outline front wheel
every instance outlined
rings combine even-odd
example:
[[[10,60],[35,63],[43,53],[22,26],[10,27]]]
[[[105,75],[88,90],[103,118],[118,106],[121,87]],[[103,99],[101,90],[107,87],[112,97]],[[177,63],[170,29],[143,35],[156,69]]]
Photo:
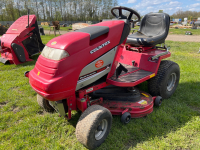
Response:
[[[107,137],[109,133],[111,127],[112,121],[112,116],[109,110],[104,107],[97,105],[92,105],[85,110],[80,117],[76,127],[76,136],[79,142],[83,144],[85,146],[90,149],[94,149],[102,144]]]
[[[38,94],[37,95],[37,101],[39,105],[40,106],[44,109],[46,110],[44,111],[50,112],[54,112],[54,108],[50,105],[48,100],[44,99],[43,97]]]
[[[164,99],[168,99],[175,91],[179,83],[180,75],[180,69],[177,63],[167,60],[163,60],[165,61],[161,61],[157,74],[154,78],[152,78],[148,81],[148,85],[149,93],[153,96],[160,96]]]

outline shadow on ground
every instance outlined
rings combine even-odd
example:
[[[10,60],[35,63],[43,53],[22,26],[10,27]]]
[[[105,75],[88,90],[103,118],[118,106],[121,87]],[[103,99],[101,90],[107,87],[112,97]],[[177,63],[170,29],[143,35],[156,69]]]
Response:
[[[196,83],[180,83],[176,91],[173,96],[169,99],[163,100],[162,106],[159,108],[154,108],[153,113],[148,115],[147,117],[132,119],[130,123],[126,125],[122,125],[120,121],[120,116],[114,116],[111,132],[106,140],[98,149],[123,149],[136,148],[137,144],[145,142],[155,138],[155,137],[162,138],[167,138],[168,133],[175,131],[180,128],[184,126],[188,122],[190,121],[193,116],[200,116],[200,106],[199,102],[200,92],[199,93],[200,86],[200,82]],[[147,81],[137,86],[142,90],[148,92],[147,87]]]

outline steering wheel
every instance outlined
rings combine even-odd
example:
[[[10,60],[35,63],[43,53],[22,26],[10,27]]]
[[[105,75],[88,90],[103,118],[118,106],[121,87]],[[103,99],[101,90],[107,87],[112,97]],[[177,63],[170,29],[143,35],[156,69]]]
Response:
[[[122,10],[126,10],[130,12],[129,17],[128,15],[128,20],[133,22],[134,23],[140,21],[140,16],[138,12],[132,9],[122,6],[116,6],[112,8],[111,11],[112,15],[119,19],[127,19],[127,17],[122,14]],[[137,20],[136,21],[132,21],[131,19],[133,14],[137,16]],[[119,16],[114,13],[114,10],[117,9],[119,10]]]

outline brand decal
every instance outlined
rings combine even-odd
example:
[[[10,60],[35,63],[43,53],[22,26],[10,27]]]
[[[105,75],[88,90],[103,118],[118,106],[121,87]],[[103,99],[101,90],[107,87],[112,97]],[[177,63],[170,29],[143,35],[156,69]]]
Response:
[[[94,49],[90,51],[90,54],[92,54],[97,51],[101,49],[107,45],[110,44],[110,41],[108,41],[106,42]]]
[[[37,74],[39,77],[40,73],[40,72],[38,72]]]
[[[100,60],[96,62],[95,65],[96,68],[100,68],[102,65],[103,67],[104,61],[102,60]]]
[[[11,29],[16,31],[18,30],[16,29]]]
[[[50,44],[53,45],[57,44],[57,42],[55,41]]]

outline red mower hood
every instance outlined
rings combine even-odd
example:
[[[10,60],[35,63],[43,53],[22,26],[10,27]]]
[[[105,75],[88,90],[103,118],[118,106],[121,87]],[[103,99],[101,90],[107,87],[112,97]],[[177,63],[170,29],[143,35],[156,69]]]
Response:
[[[113,39],[108,37],[114,35],[115,35],[117,39],[118,40],[114,42],[117,43],[118,43],[121,37],[122,29],[124,25],[124,21],[118,21],[120,20],[113,21],[107,21],[103,22],[87,27],[88,29],[91,27],[97,27],[96,30],[99,27],[106,27],[110,30],[106,33],[108,34],[103,34],[100,36],[96,38],[91,40],[90,34],[89,33],[81,32],[81,30],[78,30],[74,32],[70,32],[55,38],[51,40],[46,44],[48,47],[65,50],[71,55],[84,49],[94,45],[95,48],[96,43],[98,47],[98,43],[101,41],[107,42],[106,41],[103,40],[106,39],[110,40]],[[117,29],[119,30],[116,30]]]
[[[59,49],[65,50],[71,55],[79,51],[79,50],[84,49],[87,47],[89,47],[90,39],[90,35],[86,33],[80,32],[70,32],[68,33],[67,33],[58,37],[54,38],[47,43],[46,46],[54,48]]]

